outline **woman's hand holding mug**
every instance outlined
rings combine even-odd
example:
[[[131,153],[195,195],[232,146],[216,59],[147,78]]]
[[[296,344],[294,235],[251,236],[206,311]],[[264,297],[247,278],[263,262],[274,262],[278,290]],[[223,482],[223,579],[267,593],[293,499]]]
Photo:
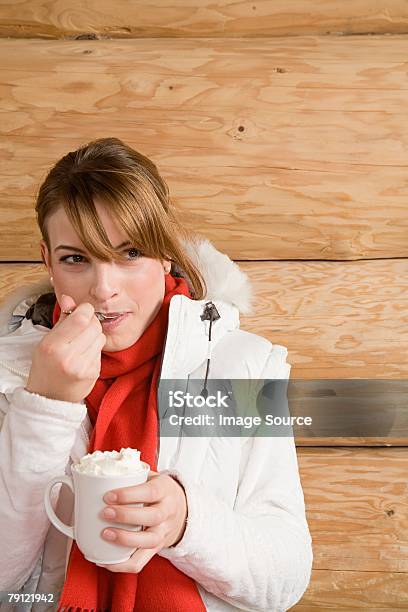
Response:
[[[63,295],[60,303],[61,313],[59,320],[56,324],[35,348],[33,355],[31,368],[25,390],[53,399],[78,403],[82,401],[92,390],[100,374],[101,364],[101,351],[106,342],[106,337],[102,332],[102,326],[95,314],[94,306],[86,302],[77,306],[71,296]],[[73,311],[71,315],[62,311]]]
[[[152,557],[163,548],[177,544],[183,536],[188,512],[186,496],[183,487],[177,480],[165,473],[160,473],[150,470],[147,482],[139,485],[109,491],[103,498],[107,505],[102,515],[104,519],[112,523],[112,527],[103,531],[102,535],[105,540],[123,546],[134,546],[136,550],[127,561],[111,565],[103,564],[96,564],[114,572],[139,573]],[[121,528],[115,528],[115,522],[131,526],[136,525],[143,525],[143,531],[134,532]],[[128,505],[143,501],[144,507],[133,508]],[[114,516],[105,514],[106,510],[114,511]],[[111,496],[116,495],[116,500]]]

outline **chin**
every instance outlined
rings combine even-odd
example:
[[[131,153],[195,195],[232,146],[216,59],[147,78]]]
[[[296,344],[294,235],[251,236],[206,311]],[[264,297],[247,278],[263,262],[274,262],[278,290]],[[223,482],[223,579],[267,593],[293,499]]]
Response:
[[[117,342],[111,341],[108,339],[103,348],[102,351],[106,353],[120,351],[130,347],[134,343],[124,342]]]

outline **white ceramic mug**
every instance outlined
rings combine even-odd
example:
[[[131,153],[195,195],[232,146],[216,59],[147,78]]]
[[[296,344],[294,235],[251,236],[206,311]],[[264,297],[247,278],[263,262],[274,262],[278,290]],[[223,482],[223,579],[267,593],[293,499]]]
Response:
[[[149,464],[141,461],[142,470],[132,474],[106,475],[97,475],[82,473],[75,469],[75,465],[71,465],[72,476],[57,476],[48,483],[44,495],[45,509],[50,520],[56,528],[69,537],[75,539],[79,548],[87,560],[101,564],[114,564],[128,560],[137,548],[120,545],[103,539],[102,532],[105,528],[112,526],[132,531],[140,531],[143,527],[113,522],[102,517],[102,511],[107,505],[102,498],[108,491],[124,487],[146,483],[150,468]],[[74,495],[74,522],[73,526],[66,525],[57,517],[52,506],[50,496],[52,488],[59,483],[64,483],[70,488]],[[143,503],[127,504],[132,507],[141,507]]]

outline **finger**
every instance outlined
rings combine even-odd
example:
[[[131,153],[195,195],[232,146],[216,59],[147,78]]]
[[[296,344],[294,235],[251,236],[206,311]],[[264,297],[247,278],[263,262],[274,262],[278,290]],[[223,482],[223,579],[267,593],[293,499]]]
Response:
[[[53,329],[53,333],[61,338],[64,342],[69,343],[79,336],[83,331],[89,327],[92,322],[95,325],[100,323],[94,315],[94,307],[89,303],[85,302],[77,306],[70,315],[69,313],[69,308],[64,315],[62,312],[62,318]]]
[[[81,359],[84,369],[94,366],[101,367],[101,354],[103,349],[106,344],[106,336],[101,333],[92,341],[88,347],[80,353]]]
[[[89,353],[93,359],[96,354],[100,353],[100,341],[104,340],[104,344],[106,341],[106,337],[102,332],[102,327],[99,321],[94,317],[86,328],[79,332],[75,338],[69,342],[69,346],[76,359],[80,355],[84,357]]]
[[[159,546],[163,539],[162,535],[156,531],[151,529],[148,529],[136,532],[126,530],[112,527],[110,527],[103,530],[101,534],[103,539],[106,541],[113,542],[117,545],[140,548],[153,548]]]
[[[155,555],[160,550],[160,546],[152,549],[140,549],[136,550],[133,554],[131,558],[132,565],[136,573],[139,573],[143,568]]]
[[[99,567],[103,567],[113,572],[134,573],[139,573],[143,568],[153,557],[160,549],[158,547],[153,549],[140,549],[135,551],[127,561],[116,564],[95,564]]]
[[[166,495],[165,481],[159,477],[152,478],[145,483],[128,487],[112,490],[106,493],[103,498],[106,504],[127,504],[141,502],[150,503],[154,503],[161,500]],[[114,494],[115,498],[110,497],[110,494]]]
[[[62,294],[59,304],[61,310],[59,318],[57,322],[54,327],[55,328],[65,320],[69,315],[69,314],[75,310],[77,306],[73,298],[68,295]]]
[[[160,504],[154,504],[154,505],[136,508],[134,508],[124,505],[110,505],[106,507],[102,513],[103,520],[115,523],[122,523],[130,525],[141,525],[147,527],[155,526],[165,521],[167,517],[165,516]],[[110,514],[104,514],[106,509]],[[113,511],[115,513],[113,517],[110,513]]]

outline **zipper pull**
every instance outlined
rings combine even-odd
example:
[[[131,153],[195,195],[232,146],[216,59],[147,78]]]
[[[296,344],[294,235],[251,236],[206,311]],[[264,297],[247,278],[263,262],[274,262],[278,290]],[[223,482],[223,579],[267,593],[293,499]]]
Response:
[[[208,301],[205,305],[203,313],[200,317],[202,321],[208,320],[210,321],[208,333],[208,347],[207,364],[204,383],[204,386],[200,395],[205,399],[208,397],[207,382],[209,374],[209,370],[211,358],[211,354],[212,346],[211,341],[212,337],[211,333],[212,327],[213,322],[220,319],[220,315],[217,309],[212,301]]]
[[[209,320],[213,322],[219,319],[221,315],[219,313],[216,307],[212,301],[206,303],[204,308],[203,313],[200,317],[202,321]]]

